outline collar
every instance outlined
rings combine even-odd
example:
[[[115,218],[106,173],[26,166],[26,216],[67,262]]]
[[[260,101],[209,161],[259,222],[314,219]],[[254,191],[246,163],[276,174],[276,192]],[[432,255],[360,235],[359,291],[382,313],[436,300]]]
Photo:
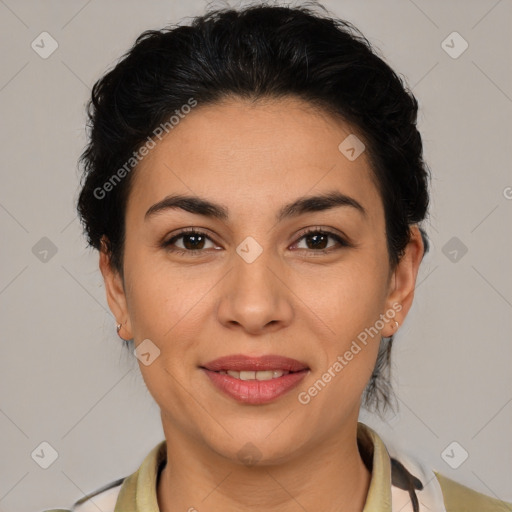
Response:
[[[167,453],[166,441],[163,440],[153,448],[146,457],[137,471],[125,479],[119,493],[114,512],[160,512],[157,499],[157,482],[160,471],[166,461]],[[392,512],[391,505],[391,464],[389,455],[383,442],[377,434],[369,427],[359,422],[357,429],[357,442],[363,458],[371,471],[371,480],[363,512]]]

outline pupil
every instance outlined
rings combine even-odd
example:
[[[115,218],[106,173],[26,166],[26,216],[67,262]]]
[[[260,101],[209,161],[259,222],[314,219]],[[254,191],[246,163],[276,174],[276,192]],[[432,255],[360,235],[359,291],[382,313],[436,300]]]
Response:
[[[186,235],[184,238],[184,245],[187,249],[192,250],[196,250],[202,248],[202,246],[198,248],[197,244],[203,242],[204,244],[204,237],[201,235]],[[192,242],[192,244],[186,242],[192,240],[193,240],[196,242]]]
[[[313,243],[313,248],[317,248],[324,249],[325,247],[325,242],[327,238],[326,235],[320,234],[313,234],[315,235],[311,235],[307,236],[308,240],[315,240]],[[318,238],[319,239],[322,238],[323,240],[319,242],[321,246],[323,241],[324,243],[322,247],[319,246]]]

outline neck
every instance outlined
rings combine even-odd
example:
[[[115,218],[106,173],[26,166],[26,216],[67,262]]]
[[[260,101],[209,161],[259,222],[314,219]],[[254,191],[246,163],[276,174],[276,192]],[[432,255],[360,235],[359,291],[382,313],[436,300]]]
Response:
[[[161,473],[157,487],[160,512],[179,510],[194,512],[203,510],[222,511],[253,512],[263,510],[267,512],[290,512],[318,510],[324,512],[362,512],[365,503],[371,476],[360,456],[356,439],[357,423],[352,428],[303,450],[292,459],[279,464],[261,464],[247,466],[221,456],[202,447],[194,440],[177,432],[166,432],[167,446],[167,464]]]

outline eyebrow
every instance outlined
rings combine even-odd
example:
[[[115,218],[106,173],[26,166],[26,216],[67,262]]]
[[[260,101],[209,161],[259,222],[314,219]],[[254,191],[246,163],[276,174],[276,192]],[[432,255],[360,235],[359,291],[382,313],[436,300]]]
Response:
[[[365,217],[367,214],[366,210],[357,200],[338,191],[333,191],[324,194],[301,197],[294,201],[282,207],[276,215],[276,221],[280,222],[285,219],[299,216],[305,213],[323,211],[339,207],[350,207],[360,212]],[[181,209],[191,213],[225,221],[229,219],[229,210],[224,206],[206,199],[195,196],[179,195],[169,195],[149,208],[145,215],[145,220],[155,215],[170,209]]]

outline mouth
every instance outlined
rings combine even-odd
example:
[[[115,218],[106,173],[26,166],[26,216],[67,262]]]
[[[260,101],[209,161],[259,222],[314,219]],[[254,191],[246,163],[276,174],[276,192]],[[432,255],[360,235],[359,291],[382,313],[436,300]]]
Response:
[[[217,390],[239,402],[254,405],[267,403],[275,400],[297,386],[310,370],[307,365],[294,359],[275,355],[267,355],[259,357],[253,357],[237,354],[216,359],[200,367]]]
[[[281,370],[261,370],[257,371],[245,370],[240,371],[228,370],[221,370],[216,373],[228,375],[236,379],[244,381],[256,380],[261,381],[266,381],[277,378],[281,377],[290,373],[297,373]]]

